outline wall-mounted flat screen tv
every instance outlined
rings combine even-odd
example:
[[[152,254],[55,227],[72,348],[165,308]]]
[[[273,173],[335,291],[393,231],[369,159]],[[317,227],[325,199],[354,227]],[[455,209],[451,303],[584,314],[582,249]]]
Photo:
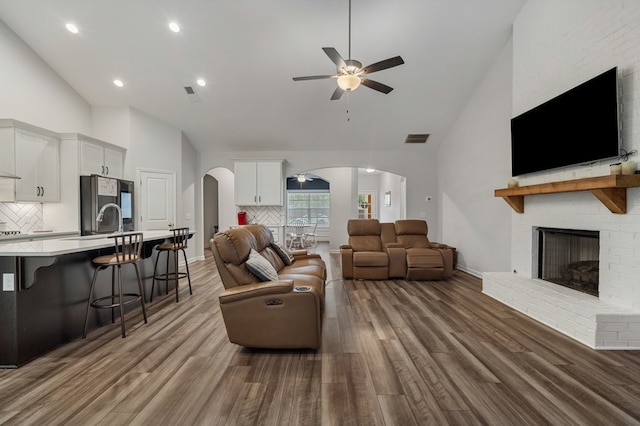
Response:
[[[618,111],[617,66],[512,119],[511,123],[512,175],[515,176],[572,165],[584,164],[620,156],[620,147]]]

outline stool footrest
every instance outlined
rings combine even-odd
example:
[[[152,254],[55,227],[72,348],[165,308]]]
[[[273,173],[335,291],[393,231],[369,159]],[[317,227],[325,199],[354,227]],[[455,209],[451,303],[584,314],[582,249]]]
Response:
[[[164,281],[175,281],[176,279],[176,274],[175,272],[171,272],[167,274],[161,274],[153,276],[155,280]],[[178,272],[178,278],[180,279],[185,278],[187,277],[187,273],[185,272]]]
[[[108,309],[114,308],[120,306],[120,295],[114,295],[112,296],[106,296],[96,299],[92,303],[91,301],[91,306],[95,308]],[[125,293],[122,295],[123,299],[122,304],[125,305],[132,303],[137,302],[141,300],[141,295],[136,293]],[[107,304],[100,303],[105,301],[110,299],[113,303]],[[125,298],[129,298],[129,300],[124,300]]]

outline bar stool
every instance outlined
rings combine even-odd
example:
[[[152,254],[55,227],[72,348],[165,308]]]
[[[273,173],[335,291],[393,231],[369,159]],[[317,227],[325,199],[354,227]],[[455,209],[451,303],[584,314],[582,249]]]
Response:
[[[140,301],[145,325],[147,320],[144,291],[137,263],[141,260],[142,233],[129,233],[108,236],[114,240],[115,250],[114,254],[100,256],[93,259],[93,263],[96,267],[91,284],[82,338],[86,337],[90,308],[111,309],[112,323],[115,322],[114,308],[119,307],[122,339],[126,336],[124,306],[128,304]],[[98,271],[112,267],[112,284],[111,295],[92,299],[94,292]],[[133,264],[136,273],[139,293],[123,293],[121,267],[126,264]],[[118,291],[116,294],[116,268],[117,272]]]
[[[168,281],[175,281],[176,302],[179,302],[178,285],[180,279],[187,278],[188,280],[190,294],[192,294],[192,290],[188,265],[185,249],[187,248],[187,241],[189,237],[189,227],[177,228],[172,229],[173,235],[170,242],[163,243],[157,246],[158,253],[155,264],[151,291],[150,302],[153,298],[154,288],[156,280],[166,282],[166,294],[168,294]],[[167,253],[166,266],[166,273],[159,273],[157,268],[161,253]],[[186,268],[186,272],[178,271],[178,251],[182,251],[184,258]],[[172,252],[174,259],[174,272],[169,272],[169,259]]]

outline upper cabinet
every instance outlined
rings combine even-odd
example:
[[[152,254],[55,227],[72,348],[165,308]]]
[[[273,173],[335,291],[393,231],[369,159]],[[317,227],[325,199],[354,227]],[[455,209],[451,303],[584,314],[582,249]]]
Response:
[[[242,161],[236,162],[234,167],[235,177],[235,204],[239,206],[283,206],[283,189],[282,160],[276,161]]]
[[[60,141],[55,133],[13,120],[0,120],[0,150],[3,154],[0,163],[0,170],[15,174],[22,179],[2,179],[0,183],[0,200],[14,202],[60,202]]]
[[[113,178],[123,178],[124,154],[125,150],[116,146],[82,135],[76,135],[79,144],[80,160],[80,175],[87,175],[95,174]],[[67,139],[70,136],[66,135]]]

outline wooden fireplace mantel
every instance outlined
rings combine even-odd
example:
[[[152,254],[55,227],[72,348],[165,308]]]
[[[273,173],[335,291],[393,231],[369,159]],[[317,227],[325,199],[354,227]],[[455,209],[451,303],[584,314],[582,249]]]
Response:
[[[634,174],[632,175],[611,175],[563,181],[531,185],[500,189],[495,189],[495,197],[502,197],[512,208],[516,213],[524,213],[524,196],[531,195],[583,191],[591,191],[612,213],[621,214],[626,214],[627,188],[640,187],[640,174]]]

